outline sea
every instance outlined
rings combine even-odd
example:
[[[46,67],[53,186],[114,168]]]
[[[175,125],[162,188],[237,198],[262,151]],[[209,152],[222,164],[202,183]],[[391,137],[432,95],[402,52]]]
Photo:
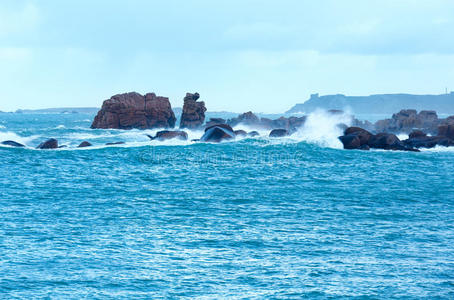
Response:
[[[419,152],[343,150],[337,138],[342,132],[337,125],[344,117],[318,112],[309,115],[306,125],[289,138],[268,138],[268,131],[260,131],[260,136],[213,144],[190,141],[151,141],[145,134],[153,134],[158,130],[90,130],[93,114],[0,114],[0,141],[12,140],[25,144],[25,148],[0,147],[0,299],[398,299],[454,299],[454,148],[439,147]],[[56,150],[36,150],[36,145],[49,138],[54,138],[67,147]],[[189,131],[189,139],[198,139],[202,131]],[[93,147],[76,148],[83,141],[91,142]],[[111,141],[125,144],[106,146]],[[240,125],[239,129],[253,130]]]

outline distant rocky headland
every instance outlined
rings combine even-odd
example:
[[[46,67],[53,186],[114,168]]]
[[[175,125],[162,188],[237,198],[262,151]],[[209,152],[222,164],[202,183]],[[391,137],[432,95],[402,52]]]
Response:
[[[333,109],[350,109],[356,114],[368,114],[372,113],[379,114],[391,114],[404,109],[410,108],[418,110],[432,110],[449,114],[454,114],[454,92],[436,95],[423,95],[401,94],[381,94],[366,96],[348,96],[340,94],[332,95],[319,96],[319,94],[312,94],[309,100],[303,103],[294,105],[287,113],[309,113],[319,108],[328,110]]]
[[[84,114],[95,114],[99,109],[95,107],[69,107],[65,108],[57,108],[35,109],[19,109],[15,111],[15,113],[36,114],[55,114],[59,113],[68,114],[75,114],[79,113]]]

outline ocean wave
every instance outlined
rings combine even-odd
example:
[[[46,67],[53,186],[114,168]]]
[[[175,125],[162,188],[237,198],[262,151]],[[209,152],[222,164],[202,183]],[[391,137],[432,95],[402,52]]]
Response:
[[[19,135],[15,133],[10,131],[5,131],[7,132],[0,132],[0,142],[9,140],[17,142],[27,146],[33,140],[39,137],[39,136],[36,135],[24,137]]]

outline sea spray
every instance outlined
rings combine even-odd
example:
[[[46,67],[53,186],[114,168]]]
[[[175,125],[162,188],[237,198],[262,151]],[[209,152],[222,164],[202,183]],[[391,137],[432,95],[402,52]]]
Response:
[[[308,115],[305,123],[292,137],[298,140],[316,144],[323,147],[338,148],[342,148],[342,144],[339,140],[338,137],[343,134],[342,124],[350,126],[352,122],[352,115],[347,112],[335,113],[331,113],[324,110],[317,110]]]

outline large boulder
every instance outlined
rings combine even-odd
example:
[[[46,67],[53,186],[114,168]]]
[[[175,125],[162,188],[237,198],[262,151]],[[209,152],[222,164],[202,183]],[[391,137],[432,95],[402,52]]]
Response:
[[[37,149],[55,149],[59,148],[57,140],[52,138],[52,139],[47,140],[44,142],[43,142],[37,146]]]
[[[205,103],[202,101],[197,102],[200,96],[198,93],[193,94],[187,93],[184,99],[184,103],[180,123],[180,128],[184,128],[193,129],[198,128],[204,123],[206,110]]]
[[[209,127],[207,127],[204,134],[200,139],[200,141],[205,142],[219,142],[235,138],[235,134],[233,130],[229,125],[225,124],[220,124]]]
[[[284,137],[289,135],[289,134],[288,130],[284,129],[274,129],[270,132],[269,137]]]
[[[369,141],[373,135],[368,131],[359,127],[349,127],[345,129],[344,134],[345,135],[352,135],[357,136],[360,142],[360,146],[365,145],[369,143]]]
[[[2,146],[3,145],[14,147],[25,147],[25,145],[19,143],[14,141],[8,140],[6,141],[1,142]]]
[[[339,140],[342,142],[344,149],[360,149],[361,145],[361,143],[360,139],[357,135],[349,134],[348,135],[344,135],[339,137]]]
[[[90,128],[98,128],[129,129],[136,128],[140,129],[163,128],[174,128],[176,119],[168,98],[159,96],[153,93],[149,93],[144,96],[136,92],[132,92],[113,96],[104,102],[101,109],[98,113],[93,122]]]
[[[165,130],[167,131],[160,131],[156,133],[155,137],[148,136],[153,140],[157,140],[161,141],[173,139],[186,140],[188,139],[188,134],[184,131],[169,131]]]

